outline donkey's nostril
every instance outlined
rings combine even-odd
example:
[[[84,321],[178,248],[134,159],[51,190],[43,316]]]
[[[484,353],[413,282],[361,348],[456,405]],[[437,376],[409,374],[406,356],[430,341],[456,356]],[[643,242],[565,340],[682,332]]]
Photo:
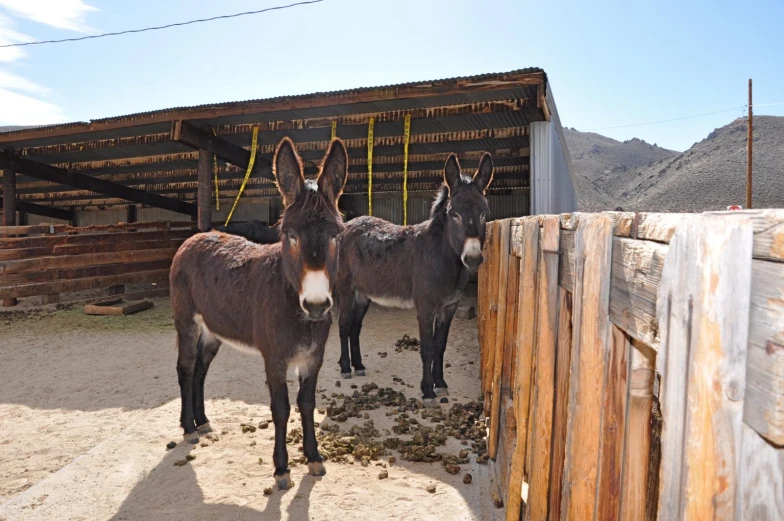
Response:
[[[325,301],[316,303],[307,301],[303,301],[302,306],[304,310],[307,314],[310,319],[314,320],[318,320],[323,318],[326,316],[332,305],[331,301],[325,299]]]

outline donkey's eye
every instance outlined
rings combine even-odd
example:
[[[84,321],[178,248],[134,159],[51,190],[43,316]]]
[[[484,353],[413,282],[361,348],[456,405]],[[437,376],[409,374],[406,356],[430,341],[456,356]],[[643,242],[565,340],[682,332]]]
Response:
[[[455,220],[460,220],[461,218],[461,217],[458,213],[454,211],[450,211],[450,216]]]
[[[288,240],[290,241],[292,245],[296,245],[297,243],[297,235],[292,232],[288,232],[287,235]]]
[[[485,221],[487,217],[488,213],[489,212],[484,212],[480,215],[480,219],[483,221]]]

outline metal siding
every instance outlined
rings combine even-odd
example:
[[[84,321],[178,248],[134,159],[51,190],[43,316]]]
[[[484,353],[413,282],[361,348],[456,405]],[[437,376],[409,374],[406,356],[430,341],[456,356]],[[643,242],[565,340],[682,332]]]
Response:
[[[558,130],[560,125],[556,121],[531,123],[531,166],[532,214],[551,214],[571,212],[576,210],[576,198],[568,159],[565,156],[569,152],[562,147]]]
[[[67,221],[53,218],[49,217],[36,215],[28,213],[26,216],[26,221],[28,225],[51,224],[71,224]]]
[[[491,194],[487,197],[490,208],[490,219],[493,220],[525,216],[530,214],[529,188],[511,190],[509,194]]]
[[[137,221],[140,222],[163,221],[173,221],[180,222],[188,220],[188,216],[180,213],[158,208],[138,208],[137,213]]]
[[[127,222],[128,210],[127,206],[122,206],[124,207],[101,210],[76,211],[76,222],[78,226],[107,225]]]
[[[270,203],[268,199],[262,201],[246,202],[240,201],[232,217],[232,222],[248,221],[253,220],[259,220],[270,224]],[[222,203],[220,211],[216,211],[213,206],[212,217],[212,221],[225,222],[233,204],[233,200],[231,203]]]

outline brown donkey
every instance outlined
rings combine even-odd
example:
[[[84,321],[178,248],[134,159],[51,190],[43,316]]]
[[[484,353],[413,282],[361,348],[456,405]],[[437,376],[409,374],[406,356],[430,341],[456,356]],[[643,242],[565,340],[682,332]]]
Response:
[[[332,287],[336,272],[338,255],[336,239],[343,226],[336,206],[347,177],[348,156],[343,142],[338,139],[331,141],[316,181],[305,180],[301,161],[292,142],[285,137],[277,147],[273,163],[278,188],[283,197],[285,209],[280,225],[282,241],[260,246],[240,237],[218,232],[199,234],[186,241],[175,255],[170,272],[171,299],[177,336],[178,359],[177,368],[182,401],[181,424],[187,441],[197,443],[198,435],[212,431],[204,408],[204,381],[210,365],[222,343],[259,352],[263,355],[275,431],[274,463],[277,486],[282,490],[290,487],[286,433],[290,410],[286,374],[289,367],[298,368],[300,387],[297,400],[302,420],[304,451],[311,475],[321,476],[326,473],[317,445],[314,428],[314,411],[317,380],[331,323]]]
[[[469,273],[476,272],[483,261],[482,249],[485,236],[485,222],[489,209],[484,193],[493,177],[493,165],[489,154],[484,153],[473,178],[462,175],[457,157],[452,153],[447,160],[444,173],[445,183],[441,188],[431,210],[431,219],[415,226],[397,226],[377,218],[361,217],[348,222],[340,240],[340,260],[337,289],[340,310],[341,374],[347,378],[351,376],[351,366],[360,377],[366,373],[361,360],[359,338],[362,322],[371,301],[384,306],[417,309],[423,367],[421,388],[426,405],[434,405],[436,394],[448,394],[447,385],[443,378],[443,358],[450,326],[462,291],[467,284]]]

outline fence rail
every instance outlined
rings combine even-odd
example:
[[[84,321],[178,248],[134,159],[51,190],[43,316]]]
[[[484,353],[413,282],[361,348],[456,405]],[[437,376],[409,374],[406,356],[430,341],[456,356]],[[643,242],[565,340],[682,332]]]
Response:
[[[124,284],[167,281],[169,268],[179,245],[196,232],[192,222],[154,222],[83,227],[73,227],[65,225],[45,225],[0,227],[0,257],[0,296],[6,306],[13,306],[21,297],[44,296],[44,303],[58,302],[61,293],[103,288],[112,288],[118,292]]]
[[[615,213],[536,216],[490,222],[485,249],[486,258],[479,275],[479,322],[485,411],[489,418],[488,451],[509,518],[571,520],[784,519],[784,211],[751,211],[708,214],[645,214]]]

